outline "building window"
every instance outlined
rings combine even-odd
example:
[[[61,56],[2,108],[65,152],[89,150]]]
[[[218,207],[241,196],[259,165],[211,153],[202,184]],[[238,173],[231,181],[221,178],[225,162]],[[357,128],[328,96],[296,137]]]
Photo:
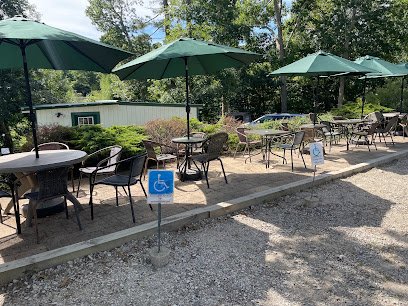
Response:
[[[71,113],[72,125],[73,126],[78,126],[91,125],[100,124],[100,113],[98,112],[78,112],[76,113]]]
[[[88,117],[78,117],[77,120],[78,120],[77,125],[81,126],[82,125],[93,125],[94,123],[94,117],[90,116],[86,116]]]

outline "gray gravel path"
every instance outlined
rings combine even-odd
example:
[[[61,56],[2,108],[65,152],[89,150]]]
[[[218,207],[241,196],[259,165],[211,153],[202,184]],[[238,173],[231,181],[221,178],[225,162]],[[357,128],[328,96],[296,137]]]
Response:
[[[163,243],[173,251],[170,265],[155,271],[148,261],[146,250],[155,244],[154,237],[130,243],[109,252],[103,252],[79,259],[13,282],[2,289],[1,299],[5,305],[251,305],[408,305],[408,195],[407,191],[408,161],[403,160],[380,169],[376,169],[318,187],[312,192],[303,192],[242,211],[236,214],[192,225],[176,233],[164,234]]]

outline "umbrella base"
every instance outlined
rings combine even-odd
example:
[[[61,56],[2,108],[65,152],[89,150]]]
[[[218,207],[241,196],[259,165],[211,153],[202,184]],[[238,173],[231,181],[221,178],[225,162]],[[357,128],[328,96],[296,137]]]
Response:
[[[198,170],[191,169],[187,169],[184,173],[184,171],[182,172],[178,171],[177,173],[177,177],[181,180],[179,181],[197,181],[202,179],[202,172]]]

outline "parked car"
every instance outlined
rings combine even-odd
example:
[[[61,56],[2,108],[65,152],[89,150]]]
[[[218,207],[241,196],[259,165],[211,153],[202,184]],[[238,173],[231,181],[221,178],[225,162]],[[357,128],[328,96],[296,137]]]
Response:
[[[283,119],[287,119],[295,117],[299,117],[306,116],[303,114],[299,114],[281,113],[274,113],[272,114],[266,114],[256,119],[249,123],[251,125],[259,124],[267,121]]]

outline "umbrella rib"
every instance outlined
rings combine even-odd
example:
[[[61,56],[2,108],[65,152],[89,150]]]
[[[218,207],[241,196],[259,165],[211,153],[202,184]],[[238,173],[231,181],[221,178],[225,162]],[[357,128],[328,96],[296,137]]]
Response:
[[[89,56],[83,52],[75,46],[69,42],[67,41],[61,41],[63,42],[69,46],[82,55],[101,68],[102,68],[103,71],[107,73],[109,73],[112,71],[107,71],[104,67]]]
[[[127,73],[125,77],[119,79],[124,80],[128,78],[128,77],[138,69],[140,68],[147,63],[145,62],[143,63],[138,67],[137,68],[137,69],[135,69],[131,70],[128,74]]]
[[[200,57],[196,57],[196,58],[200,64],[206,74],[209,74],[208,71],[204,65],[203,66],[200,60]]]
[[[57,69],[54,64],[49,57],[46,52],[45,53],[42,46],[38,44],[37,47],[38,45],[38,47],[41,51],[44,56],[51,65],[52,67],[52,69],[57,70]]]
[[[169,66],[170,62],[171,59],[168,59],[168,60],[162,74],[161,73],[160,79],[162,79],[166,71],[168,66]]]

